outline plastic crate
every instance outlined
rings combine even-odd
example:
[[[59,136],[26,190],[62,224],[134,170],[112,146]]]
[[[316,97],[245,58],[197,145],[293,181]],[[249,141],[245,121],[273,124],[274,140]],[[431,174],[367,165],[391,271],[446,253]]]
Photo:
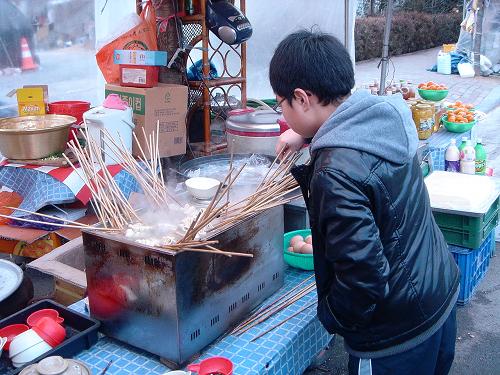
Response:
[[[457,231],[479,232],[494,219],[494,217],[499,215],[500,201],[500,197],[495,200],[486,213],[480,216],[475,217],[441,212],[433,212],[433,215],[436,222],[440,227]]]
[[[488,224],[478,231],[460,231],[458,230],[440,227],[440,229],[443,234],[446,241],[449,245],[455,245],[461,247],[472,249],[479,248],[481,245],[496,227],[498,224],[498,215],[494,215]]]
[[[5,375],[13,375],[17,374],[30,364],[37,363],[42,359],[49,356],[61,356],[65,358],[70,358],[79,353],[89,348],[98,341],[98,330],[100,326],[100,322],[94,319],[88,317],[50,300],[42,300],[0,321],[0,328],[13,324],[26,324],[26,320],[30,314],[41,309],[54,309],[58,311],[60,316],[64,318],[63,324],[66,329],[66,337],[63,343],[30,362],[17,369],[13,367],[6,352],[0,358],[0,374]]]
[[[493,231],[487,237],[480,247],[473,249],[450,245],[449,249],[453,256],[460,270],[460,289],[457,304],[460,305],[464,305],[468,303],[477,287],[487,272],[490,262],[490,257],[495,245],[495,235]]]

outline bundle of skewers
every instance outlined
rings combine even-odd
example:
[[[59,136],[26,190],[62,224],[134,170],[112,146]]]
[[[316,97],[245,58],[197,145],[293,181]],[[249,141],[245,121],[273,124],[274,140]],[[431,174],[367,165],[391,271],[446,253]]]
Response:
[[[85,143],[85,148],[79,142],[71,141],[68,145],[69,149],[75,156],[79,163],[74,163],[65,155],[66,161],[75,171],[92,193],[91,205],[100,222],[100,226],[91,226],[67,220],[63,224],[59,218],[20,209],[19,211],[54,220],[61,226],[122,234],[145,225],[140,210],[133,207],[120,189],[106,165],[106,159],[110,158],[135,178],[151,210],[163,210],[172,206],[182,211],[182,206],[166,187],[159,151],[159,127],[148,136],[144,133],[145,149],[142,148],[134,132],[133,139],[141,154],[136,158],[131,154],[122,138],[115,139],[108,131],[102,129],[100,142],[96,142],[89,134],[85,123],[81,133]],[[231,252],[227,252],[217,248],[217,241],[208,239],[219,232],[265,210],[284,204],[298,197],[294,192],[298,186],[289,171],[299,158],[298,153],[290,153],[285,155],[282,151],[271,164],[268,171],[255,191],[238,202],[230,202],[229,197],[231,188],[240,175],[245,165],[237,170],[231,164],[228,172],[219,187],[216,194],[206,208],[200,210],[173,236],[166,236],[155,246],[171,251],[192,251],[223,254],[227,256],[237,256],[252,257],[252,254]],[[0,215],[11,219],[35,223],[42,223],[37,220],[18,218],[7,215]]]
[[[313,281],[308,283],[314,276],[312,275],[300,283],[282,296],[254,312],[251,316],[241,323],[230,332],[231,335],[239,336],[260,324],[264,322],[298,301],[310,293],[316,290],[316,283]],[[315,301],[305,305],[293,314],[278,322],[251,339],[251,341],[254,341],[265,335],[317,303]]]

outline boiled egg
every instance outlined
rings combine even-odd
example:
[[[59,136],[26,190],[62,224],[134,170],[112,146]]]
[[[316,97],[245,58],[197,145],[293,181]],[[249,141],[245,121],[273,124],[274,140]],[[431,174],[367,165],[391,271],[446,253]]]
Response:
[[[300,253],[305,254],[313,254],[313,248],[311,244],[305,243],[304,243],[300,249]]]
[[[292,237],[290,241],[289,246],[294,247],[297,243],[304,242],[304,238],[302,236],[298,235]]]
[[[298,253],[302,252],[301,251],[301,249],[305,243],[304,241],[299,241],[301,242],[297,242],[291,247],[293,248],[293,252]]]

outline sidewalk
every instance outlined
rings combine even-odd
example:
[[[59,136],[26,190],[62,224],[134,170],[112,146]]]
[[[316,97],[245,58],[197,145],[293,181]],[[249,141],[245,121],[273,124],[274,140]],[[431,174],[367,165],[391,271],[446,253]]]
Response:
[[[400,79],[409,80],[416,86],[420,83],[431,81],[447,85],[450,93],[446,100],[454,101],[459,100],[476,105],[479,105],[490,93],[494,88],[500,86],[500,78],[496,77],[484,77],[462,78],[458,75],[444,75],[425,70],[435,64],[439,48],[434,48],[428,50],[420,51],[391,58],[393,65],[390,61],[388,67],[388,75],[387,82],[390,82],[393,76],[393,66],[395,67],[394,82],[398,82]],[[376,78],[380,83],[380,71],[377,67],[380,59],[373,59],[356,64],[355,71],[356,84],[370,83]]]

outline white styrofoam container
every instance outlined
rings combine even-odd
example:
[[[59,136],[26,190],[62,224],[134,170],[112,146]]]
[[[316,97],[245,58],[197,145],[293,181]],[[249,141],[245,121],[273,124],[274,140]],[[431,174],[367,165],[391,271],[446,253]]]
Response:
[[[480,216],[486,213],[500,194],[500,180],[489,176],[471,175],[441,171],[435,171],[424,180],[429,194],[431,206],[434,211],[439,211],[449,213],[454,213],[467,216]]]

